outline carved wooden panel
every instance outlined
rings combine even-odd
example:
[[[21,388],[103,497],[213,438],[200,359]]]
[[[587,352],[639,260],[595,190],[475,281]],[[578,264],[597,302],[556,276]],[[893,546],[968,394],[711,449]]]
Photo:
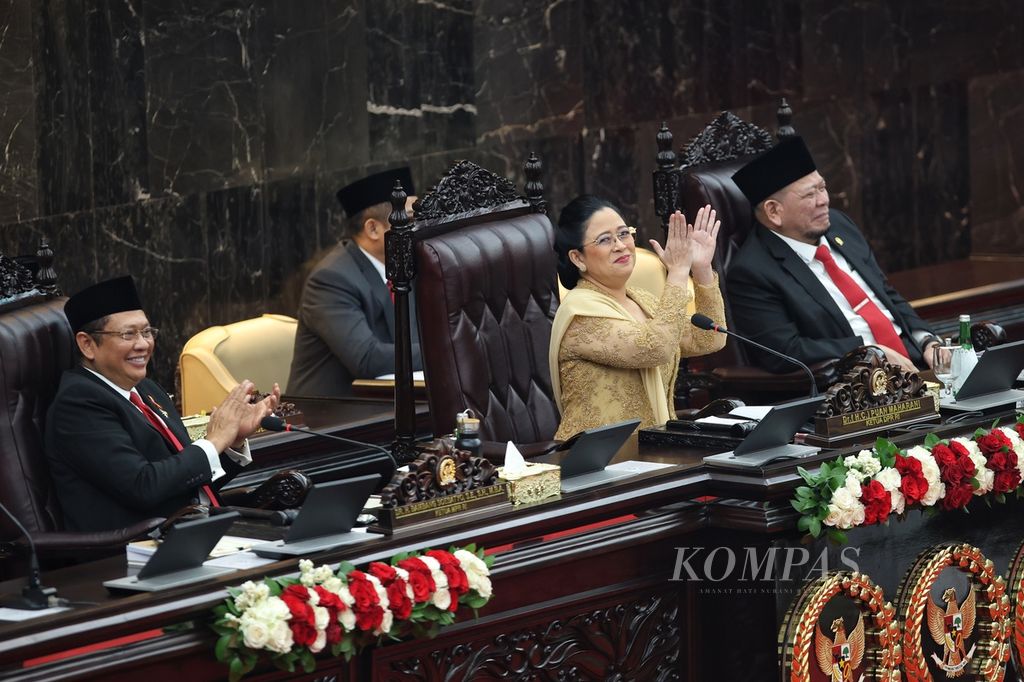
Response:
[[[683,151],[679,164],[683,169],[698,164],[730,160],[766,151],[775,145],[770,133],[757,125],[744,121],[729,111],[720,113],[704,130],[692,139]]]
[[[461,682],[465,680],[645,680],[658,681],[679,679],[680,635],[678,624],[679,603],[675,593],[669,592],[599,609],[582,612],[565,619],[557,619],[528,628],[437,649],[424,656],[397,659],[390,662],[390,670],[380,671],[377,679]]]
[[[30,271],[10,258],[0,255],[0,300],[9,298],[32,291],[35,287],[34,279]]]
[[[414,205],[417,222],[444,220],[482,209],[492,209],[512,203],[526,202],[519,194],[511,181],[466,160],[462,160],[455,163],[434,187]]]

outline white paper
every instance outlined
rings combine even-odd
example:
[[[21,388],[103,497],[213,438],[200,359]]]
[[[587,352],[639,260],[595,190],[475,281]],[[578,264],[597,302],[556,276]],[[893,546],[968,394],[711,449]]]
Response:
[[[773,406],[766,406],[749,405],[736,408],[731,411],[729,415],[746,420],[760,421],[771,410]]]
[[[209,566],[223,567],[239,569],[245,569],[257,567],[275,562],[275,559],[261,557],[249,551],[243,551],[214,558],[204,562],[204,565]]]
[[[421,369],[421,371],[413,371],[413,381],[425,381],[424,373]],[[375,377],[375,379],[380,380],[391,380],[393,381],[396,377],[396,375],[392,373],[393,374],[386,374]]]
[[[520,475],[525,471],[526,465],[525,461],[522,455],[512,442],[507,442],[505,457],[502,471],[505,476],[511,475],[516,476]]]
[[[695,423],[724,426],[731,426],[748,422],[751,420],[744,418],[733,418],[713,416],[695,419]]]
[[[60,612],[69,610],[69,607],[61,606],[35,610],[26,610],[0,607],[0,621],[17,622],[24,621],[55,614]]]
[[[673,466],[673,464],[660,462],[639,461],[635,460],[630,460],[613,464],[607,466],[605,470],[630,472],[635,473],[642,473]]]

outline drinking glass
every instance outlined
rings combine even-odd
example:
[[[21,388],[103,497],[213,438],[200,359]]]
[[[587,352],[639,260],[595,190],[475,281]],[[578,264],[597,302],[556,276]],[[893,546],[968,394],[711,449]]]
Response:
[[[940,401],[945,397],[949,403],[955,401],[950,388],[953,380],[953,374],[952,370],[954,348],[952,346],[936,345],[932,350],[933,356],[932,368],[937,380],[942,384],[942,389],[940,392]]]

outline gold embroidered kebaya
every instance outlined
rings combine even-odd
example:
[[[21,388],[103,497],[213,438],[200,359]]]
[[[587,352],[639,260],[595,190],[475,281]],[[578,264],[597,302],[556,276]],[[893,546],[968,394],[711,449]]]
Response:
[[[690,294],[681,287],[667,284],[659,300],[645,290],[629,288],[627,296],[638,304],[648,318],[645,322],[638,322],[598,287],[583,279],[567,293],[560,306],[552,333],[552,361],[557,343],[557,368],[552,366],[553,388],[563,417],[555,438],[565,439],[582,430],[633,418],[642,419],[642,427],[652,426],[674,417],[673,390],[680,358],[708,354],[721,349],[725,343],[725,335],[698,329],[689,324],[687,310]],[[696,310],[716,320],[724,320],[724,306],[716,274],[713,283],[703,286],[695,285]]]

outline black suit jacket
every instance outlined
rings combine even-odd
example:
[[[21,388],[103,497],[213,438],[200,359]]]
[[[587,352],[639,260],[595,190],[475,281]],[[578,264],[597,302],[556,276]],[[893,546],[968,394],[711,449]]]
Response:
[[[863,338],[855,334],[839,308],[811,270],[784,241],[763,225],[757,224],[737,254],[727,273],[727,292],[735,330],[767,346],[809,364],[839,357],[863,344]],[[830,228],[826,237],[832,249],[840,253],[861,276],[893,316],[899,326],[911,360],[923,366],[922,348],[931,336],[931,330],[906,301],[888,282],[862,234],[850,218],[840,211],[830,210]],[[751,348],[751,357],[755,364],[771,371],[792,372],[795,366],[771,355]]]
[[[56,396],[48,411],[45,432],[45,447],[58,498],[69,530],[92,531],[119,528],[151,517],[164,517],[197,500],[197,487],[211,482],[212,475],[206,453],[198,446],[193,444],[169,396],[153,381],[144,378],[136,387],[141,397],[164,421],[182,444],[187,444],[180,453],[176,452],[135,406],[90,372],[80,367],[64,372]],[[220,461],[228,475],[217,480],[216,487],[223,485],[241,468],[223,455]]]
[[[394,306],[388,288],[373,265],[354,242],[335,247],[313,270],[304,286],[299,309],[294,351],[287,390],[290,395],[323,396],[346,396],[352,394],[351,383],[356,378],[370,378],[395,372],[395,323]],[[415,308],[411,305],[412,361],[414,370],[422,369]]]

